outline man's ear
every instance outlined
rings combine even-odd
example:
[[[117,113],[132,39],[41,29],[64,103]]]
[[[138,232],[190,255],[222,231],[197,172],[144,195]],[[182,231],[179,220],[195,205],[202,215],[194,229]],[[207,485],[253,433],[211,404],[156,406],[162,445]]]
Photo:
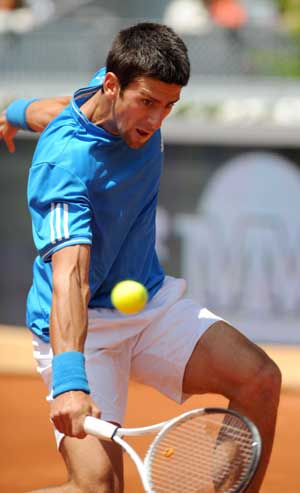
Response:
[[[108,72],[105,76],[105,78],[103,84],[103,91],[104,93],[109,99],[114,100],[118,95],[120,91],[120,85],[118,77],[112,72]]]

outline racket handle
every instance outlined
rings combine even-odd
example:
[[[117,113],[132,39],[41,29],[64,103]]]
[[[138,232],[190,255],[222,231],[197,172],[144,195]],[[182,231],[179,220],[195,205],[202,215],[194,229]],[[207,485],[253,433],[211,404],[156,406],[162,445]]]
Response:
[[[118,426],[106,421],[89,416],[87,416],[84,421],[84,429],[86,433],[106,440],[111,440],[115,433],[118,428]]]

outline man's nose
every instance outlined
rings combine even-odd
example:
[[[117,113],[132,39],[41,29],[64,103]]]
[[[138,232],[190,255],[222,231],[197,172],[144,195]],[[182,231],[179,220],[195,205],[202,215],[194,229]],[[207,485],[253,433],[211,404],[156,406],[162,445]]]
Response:
[[[157,110],[154,113],[153,111],[149,117],[149,124],[151,127],[151,128],[153,131],[158,129],[161,127],[164,117],[165,117],[164,112],[165,111]]]

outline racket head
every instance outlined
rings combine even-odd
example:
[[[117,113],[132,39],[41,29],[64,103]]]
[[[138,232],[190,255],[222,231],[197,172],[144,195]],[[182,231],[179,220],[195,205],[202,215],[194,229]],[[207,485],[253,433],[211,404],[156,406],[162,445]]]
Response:
[[[261,451],[261,439],[257,427],[249,420],[233,410],[218,408],[202,408],[189,411],[169,421],[156,436],[149,448],[144,461],[145,472],[151,493],[182,493],[183,489],[185,493],[234,493],[243,491],[255,473],[259,462]]]

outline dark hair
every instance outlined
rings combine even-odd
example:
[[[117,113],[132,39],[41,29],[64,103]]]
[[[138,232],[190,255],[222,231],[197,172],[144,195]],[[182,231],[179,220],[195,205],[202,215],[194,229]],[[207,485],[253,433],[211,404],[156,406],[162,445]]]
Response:
[[[106,61],[106,67],[108,72],[112,72],[118,77],[120,84],[122,90],[138,77],[143,76],[151,77],[167,83],[174,83],[184,87],[188,82],[190,73],[190,65],[186,46],[183,41],[172,29],[165,25],[145,22],[133,26],[120,31],[113,42]]]

